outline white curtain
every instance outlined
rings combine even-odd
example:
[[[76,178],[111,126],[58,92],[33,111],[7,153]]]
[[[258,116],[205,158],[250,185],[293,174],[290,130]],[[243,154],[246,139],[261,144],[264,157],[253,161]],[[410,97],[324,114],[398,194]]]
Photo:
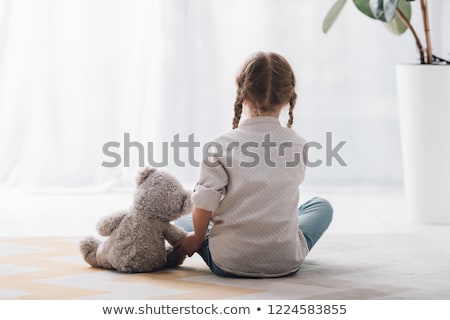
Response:
[[[308,169],[306,184],[314,185],[367,184],[400,185],[402,181],[394,67],[396,63],[413,63],[417,61],[414,42],[409,33],[399,38],[390,34],[377,21],[371,21],[357,12],[350,1],[328,36],[321,33],[322,19],[334,1],[278,0],[0,0],[0,188],[51,189],[112,190],[131,188],[138,162],[137,149],[130,150],[131,165],[124,167],[122,148],[116,150],[122,154],[121,164],[113,168],[102,166],[102,162],[112,160],[104,154],[103,146],[112,140],[124,145],[124,134],[144,145],[152,141],[155,160],[162,159],[162,142],[171,142],[176,134],[185,142],[191,133],[201,145],[231,127],[235,89],[234,78],[240,66],[249,54],[259,50],[280,52],[290,61],[297,75],[299,98],[293,127],[307,139],[325,144],[326,132],[332,132],[333,146],[342,140],[347,141],[340,154],[347,164],[344,168],[334,161],[331,167],[323,166]],[[450,7],[446,1],[432,0],[433,38],[437,52],[448,59],[448,33]],[[172,153],[165,169],[175,174],[187,185],[194,185],[198,175],[198,168],[189,164],[186,153],[182,153],[187,166],[181,167],[174,164]],[[325,159],[323,150],[312,155]],[[196,160],[200,159],[202,149],[196,149]],[[413,3],[417,23],[418,7]]]

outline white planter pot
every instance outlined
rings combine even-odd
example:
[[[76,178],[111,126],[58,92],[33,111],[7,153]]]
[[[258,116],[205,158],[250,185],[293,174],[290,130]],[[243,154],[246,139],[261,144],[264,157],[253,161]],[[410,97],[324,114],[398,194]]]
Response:
[[[405,192],[408,210],[414,222],[429,224],[450,224],[450,66],[416,65],[398,65],[396,69],[402,149]]]

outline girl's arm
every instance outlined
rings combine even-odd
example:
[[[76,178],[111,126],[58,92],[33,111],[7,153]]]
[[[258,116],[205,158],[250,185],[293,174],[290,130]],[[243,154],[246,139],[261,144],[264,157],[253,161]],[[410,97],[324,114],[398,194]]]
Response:
[[[203,209],[198,208],[194,208],[192,215],[193,224],[194,228],[194,232],[190,233],[173,245],[174,249],[179,251],[190,256],[200,248],[205,240],[209,224],[211,217],[211,212]]]

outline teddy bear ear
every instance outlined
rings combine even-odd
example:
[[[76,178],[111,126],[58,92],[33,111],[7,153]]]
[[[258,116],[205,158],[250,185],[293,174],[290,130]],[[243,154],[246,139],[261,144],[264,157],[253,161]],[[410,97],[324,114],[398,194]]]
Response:
[[[156,171],[156,169],[151,167],[145,167],[145,168],[138,172],[136,179],[137,186],[140,186],[150,174]]]

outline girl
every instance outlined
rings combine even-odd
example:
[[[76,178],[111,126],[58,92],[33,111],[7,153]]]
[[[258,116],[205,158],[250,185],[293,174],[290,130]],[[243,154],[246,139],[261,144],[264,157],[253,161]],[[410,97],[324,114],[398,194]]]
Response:
[[[213,141],[217,153],[202,162],[200,178],[193,194],[194,209],[192,215],[192,222],[180,219],[176,224],[191,232],[175,244],[174,248],[190,256],[196,251],[200,254],[213,273],[223,276],[236,277],[279,277],[297,272],[305,257],[330,224],[333,209],[325,199],[314,198],[297,208],[299,199],[299,186],[304,178],[303,147],[306,141],[292,129],[294,107],[296,102],[295,79],[292,69],[288,62],[279,54],[262,52],[254,55],[246,62],[237,78],[237,92],[234,109],[233,129]],[[289,104],[289,120],[286,128],[279,123],[280,110]],[[247,117],[240,124],[241,113]]]

